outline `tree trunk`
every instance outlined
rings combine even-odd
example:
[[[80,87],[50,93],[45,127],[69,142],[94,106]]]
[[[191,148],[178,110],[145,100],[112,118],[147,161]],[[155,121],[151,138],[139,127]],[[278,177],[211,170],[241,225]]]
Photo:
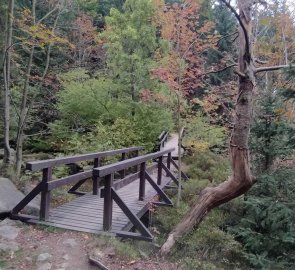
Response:
[[[26,76],[23,89],[21,105],[17,131],[16,148],[16,155],[15,166],[17,179],[20,176],[22,160],[23,145],[24,135],[25,120],[27,116],[28,110],[27,104],[28,98],[28,90],[30,79],[31,70],[32,66],[34,53],[35,49],[35,46],[33,45],[30,52],[26,74]],[[36,16],[35,12],[36,8],[36,0],[32,0],[32,12],[33,22],[35,26]]]
[[[30,53],[29,58],[27,69],[25,82],[24,84],[22,96],[22,100],[20,114],[18,124],[17,134],[16,147],[16,158],[15,162],[16,176],[19,177],[20,175],[21,170],[23,146],[25,121],[28,111],[27,105],[28,93],[28,89],[30,77],[33,58],[34,52],[34,46],[33,46]]]
[[[248,144],[250,131],[250,126],[252,114],[252,100],[254,84],[253,85],[254,75],[254,71],[250,51],[249,37],[251,32],[251,1],[241,0],[238,3],[240,14],[238,16],[240,24],[243,24],[243,28],[240,26],[240,33],[239,37],[240,41],[239,66],[239,72],[241,75],[239,79],[238,97],[235,109],[235,115],[234,126],[230,141],[230,148],[232,171],[232,175],[224,182],[215,187],[205,188],[200,194],[197,202],[183,218],[179,224],[175,227],[169,235],[167,240],[162,247],[160,252],[163,257],[169,253],[177,240],[185,234],[191,231],[193,227],[198,225],[210,210],[243,194],[254,184],[254,180],[251,174]]]
[[[4,66],[3,70],[4,86],[5,91],[4,96],[4,163],[9,164],[11,161],[11,150],[9,141],[10,137],[10,89],[11,81],[10,83],[11,63],[11,51],[10,51],[12,43],[13,18],[14,14],[14,0],[10,0],[8,4],[7,25],[6,41],[4,49]]]

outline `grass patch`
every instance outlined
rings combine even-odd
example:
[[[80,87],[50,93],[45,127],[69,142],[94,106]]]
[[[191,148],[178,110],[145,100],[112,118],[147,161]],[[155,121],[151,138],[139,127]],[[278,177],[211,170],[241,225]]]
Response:
[[[63,233],[67,231],[67,230],[60,228],[55,227],[42,224],[37,224],[36,227],[38,229],[48,233]]]
[[[233,236],[222,230],[226,223],[227,213],[222,209],[218,208],[212,210],[199,226],[178,240],[170,255],[171,260],[178,262],[182,269],[202,269],[206,270],[221,269],[250,269],[243,256],[243,250],[241,244],[235,240]],[[179,223],[181,219],[189,209],[196,202],[199,192],[206,187],[214,185],[225,180],[229,174],[229,162],[223,157],[219,157],[212,153],[203,153],[199,155],[186,158],[186,163],[191,164],[189,168],[189,174],[192,178],[183,184],[184,188],[182,192],[182,200],[178,208],[157,208],[154,220],[155,231],[161,232],[157,238],[157,242],[162,246],[168,235],[175,225]]]
[[[7,264],[7,262],[5,260],[1,259],[0,260],[0,270],[4,270],[6,268]]]
[[[150,256],[155,252],[157,251],[157,249],[154,245],[153,243],[141,241],[137,241],[128,239],[122,239],[113,237],[103,236],[99,236],[97,239],[96,243],[96,247],[103,251],[104,250],[112,249],[114,252],[120,259],[128,261],[137,259],[142,258],[146,258]]]

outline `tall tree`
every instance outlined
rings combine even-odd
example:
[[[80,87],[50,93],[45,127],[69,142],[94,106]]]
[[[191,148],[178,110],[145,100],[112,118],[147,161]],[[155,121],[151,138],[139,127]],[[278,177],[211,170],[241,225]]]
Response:
[[[167,240],[161,248],[161,254],[166,255],[170,252],[176,241],[184,234],[190,231],[194,226],[198,225],[210,210],[243,194],[250,189],[255,182],[255,178],[252,176],[250,166],[249,145],[248,147],[253,105],[253,96],[255,81],[255,75],[260,72],[264,71],[280,69],[287,66],[276,66],[255,68],[250,41],[252,32],[252,10],[253,6],[258,1],[248,0],[238,0],[237,3],[239,13],[230,5],[230,1],[224,0],[219,0],[228,7],[235,16],[239,24],[239,44],[238,69],[236,72],[239,76],[239,82],[235,112],[235,116],[233,128],[230,140],[230,151],[232,170],[232,174],[227,180],[215,187],[209,187],[204,189],[200,194],[197,202],[184,217],[181,221],[172,231],[169,235]],[[259,3],[263,3],[261,0]]]
[[[9,142],[10,136],[10,98],[11,76],[11,53],[13,24],[14,14],[14,0],[9,0],[8,5],[7,20],[6,39],[3,56],[4,57],[3,66],[4,90],[5,88],[4,95],[4,162],[9,164],[11,157],[11,150]]]
[[[151,23],[155,13],[154,7],[151,1],[147,0],[127,0],[123,7],[123,13],[116,9],[111,9],[110,16],[106,18],[107,28],[103,35],[106,39],[107,59],[107,65],[112,77],[120,83],[126,96],[133,102],[139,101],[139,96],[140,90],[146,89],[151,86],[151,82],[149,74],[154,63],[153,58],[159,46],[156,34],[156,26]],[[134,114],[134,106],[131,113]]]

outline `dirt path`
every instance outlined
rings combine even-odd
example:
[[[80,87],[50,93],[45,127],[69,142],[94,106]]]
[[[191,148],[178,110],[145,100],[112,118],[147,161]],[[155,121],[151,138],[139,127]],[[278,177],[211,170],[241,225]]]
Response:
[[[127,259],[123,259],[117,256],[115,249],[111,246],[102,248],[100,244],[101,239],[96,235],[59,229],[48,227],[43,227],[28,225],[18,222],[8,220],[8,223],[0,222],[0,269],[49,270],[94,270],[99,268],[89,263],[89,254],[95,255],[99,254],[99,259],[102,259],[103,263],[111,270],[123,269],[150,270],[157,269],[168,270],[175,270],[179,269],[176,264],[165,261],[158,261],[156,258],[152,260],[148,258]]]

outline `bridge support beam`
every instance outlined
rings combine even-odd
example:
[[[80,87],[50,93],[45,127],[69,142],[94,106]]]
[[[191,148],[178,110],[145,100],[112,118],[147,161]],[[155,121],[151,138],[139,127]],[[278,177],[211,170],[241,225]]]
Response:
[[[112,217],[113,203],[112,192],[113,178],[113,174],[111,174],[106,176],[105,175],[105,180],[104,199],[104,205],[103,224],[103,230],[106,231],[110,231],[112,226]]]
[[[144,162],[140,164],[140,173],[139,178],[140,176],[139,189],[139,200],[142,201],[145,199],[145,179],[146,167],[146,163]]]

